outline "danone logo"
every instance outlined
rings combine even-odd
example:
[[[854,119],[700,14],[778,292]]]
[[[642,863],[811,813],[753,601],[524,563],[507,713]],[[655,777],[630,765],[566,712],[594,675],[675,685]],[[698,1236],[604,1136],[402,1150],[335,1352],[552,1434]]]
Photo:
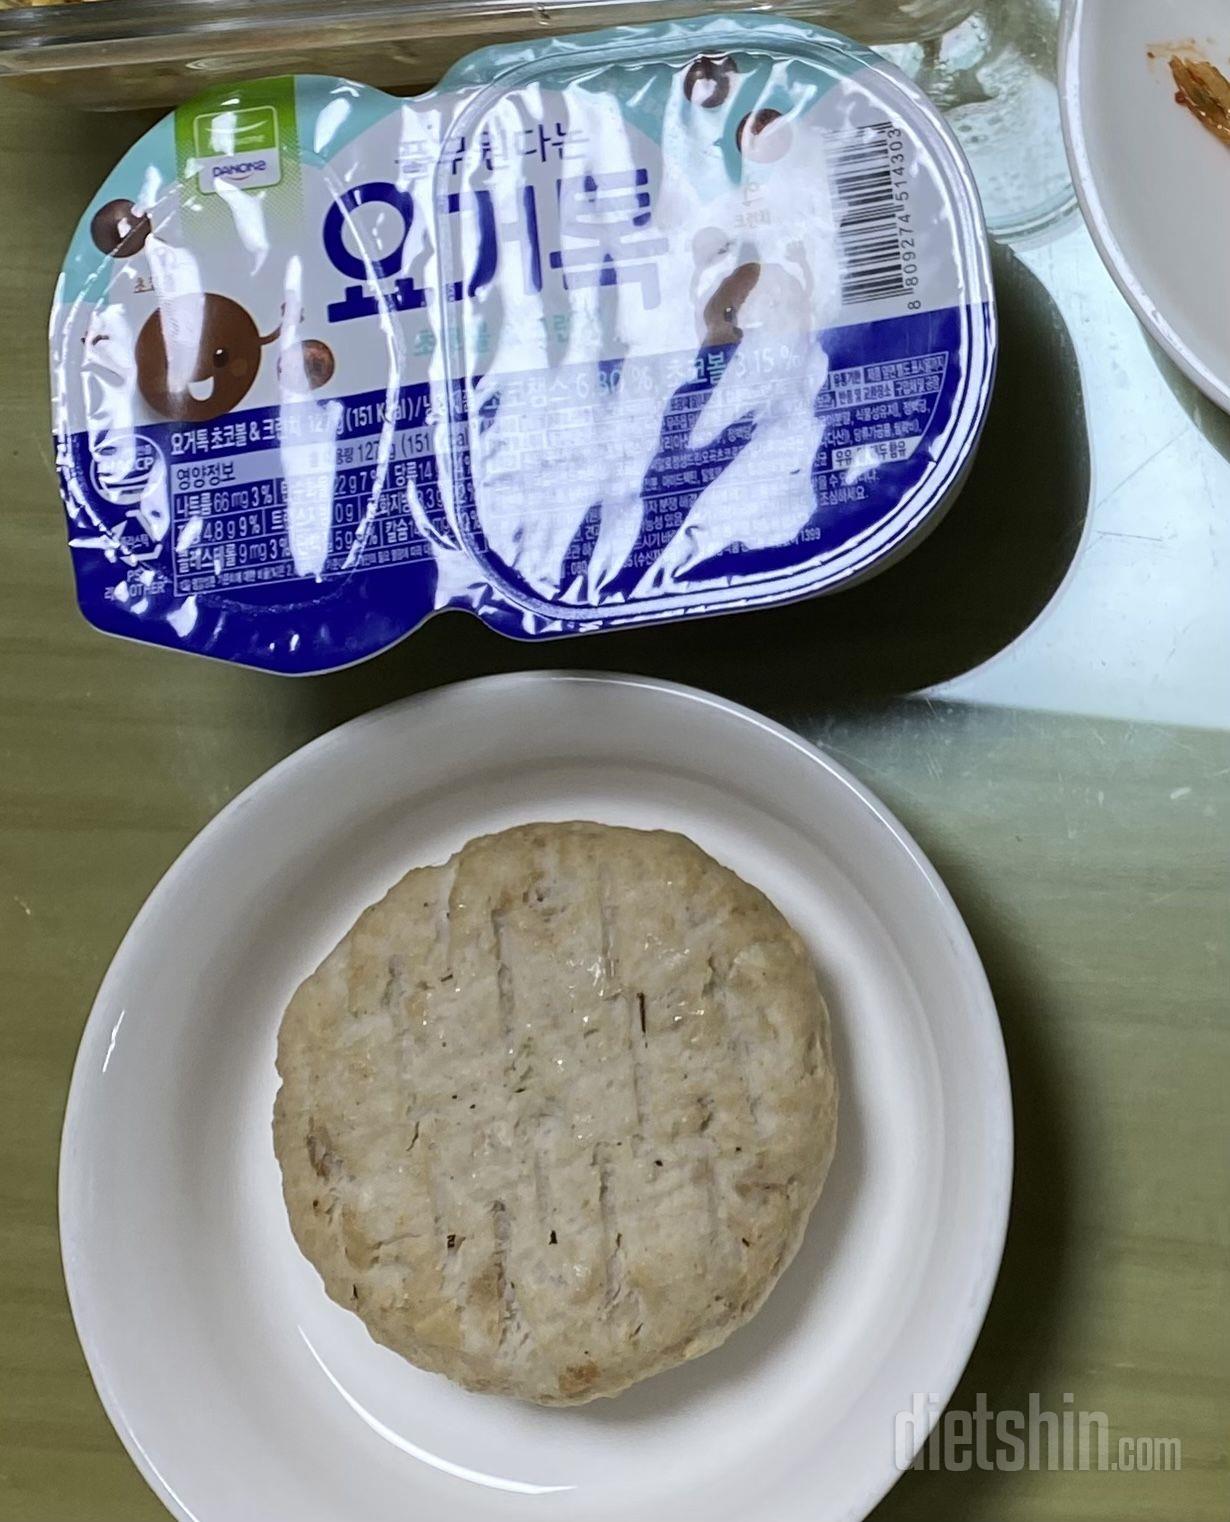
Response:
[[[278,198],[296,194],[299,188],[296,89],[294,78],[281,77],[218,87],[178,108],[173,117],[176,157],[181,187],[203,211],[202,198],[213,196],[212,206],[224,213],[226,200],[238,191],[256,191],[266,187],[278,187],[272,194]],[[214,226],[216,235],[233,234],[233,218],[223,214]],[[216,219],[207,215],[205,225],[214,225]]]
[[[227,108],[196,116],[193,122],[195,159],[199,188],[204,193],[217,193],[223,184],[244,188],[255,188],[274,185],[281,180],[280,146],[277,113],[273,105]]]

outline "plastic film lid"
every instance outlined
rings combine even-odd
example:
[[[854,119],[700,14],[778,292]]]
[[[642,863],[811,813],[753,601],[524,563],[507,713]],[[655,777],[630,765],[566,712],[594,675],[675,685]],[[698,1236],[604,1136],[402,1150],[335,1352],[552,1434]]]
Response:
[[[926,100],[871,54],[814,29],[748,17],[641,28],[476,55],[431,96],[403,102],[341,80],[272,80],[207,94],[158,125],[119,164],[83,217],[58,288],[52,347],[57,453],[82,610],[102,629],[289,673],[330,669],[385,649],[441,607],[465,607],[506,633],[526,638],[785,600],[867,573],[935,521],[974,446],[990,390],[996,329],[977,202],[959,154]]]
[[[466,156],[438,164],[436,201],[470,209],[441,223],[441,258],[466,274],[471,297],[443,323],[445,366],[463,431],[452,457],[452,513],[466,549],[532,632],[579,629],[787,600],[854,580],[903,550],[947,505],[973,452],[988,403],[997,346],[986,239],[971,173],[936,109],[896,70],[846,38],[761,18],[754,26],[727,20],[656,27],[652,47],[620,33],[477,55],[446,78],[445,88],[482,87],[461,108],[452,129]],[[492,257],[497,228],[523,246],[521,261]]]

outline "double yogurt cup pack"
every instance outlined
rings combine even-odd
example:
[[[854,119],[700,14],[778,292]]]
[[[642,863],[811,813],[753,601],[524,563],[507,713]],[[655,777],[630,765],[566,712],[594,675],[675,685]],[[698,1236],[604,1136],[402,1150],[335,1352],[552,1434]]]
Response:
[[[321,672],[378,653],[443,608],[466,608],[505,634],[531,639],[773,604],[834,589],[882,567],[933,525],[959,487],[986,417],[997,336],[985,233],[969,171],[937,111],[899,72],[838,35],[759,15],[663,24],[485,50],[460,63],[432,94],[405,101],[345,80],[302,76],[247,83],[201,96],[154,127],[122,160],[82,217],[59,282],[51,332],[56,453],[82,610],[102,630],[285,673]]]

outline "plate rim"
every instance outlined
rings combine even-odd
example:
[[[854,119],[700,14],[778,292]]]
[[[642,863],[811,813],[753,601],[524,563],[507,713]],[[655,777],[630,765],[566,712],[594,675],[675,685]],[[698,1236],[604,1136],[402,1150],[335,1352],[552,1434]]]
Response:
[[[546,668],[486,675],[427,688],[352,717],[300,745],[258,775],[204,823],[161,874],[139,908],[101,977],[81,1032],[65,1104],[57,1169],[57,1209],[61,1267],[73,1325],[90,1377],[106,1415],[128,1455],[152,1491],[179,1522],[215,1522],[192,1513],[146,1451],[108,1377],[106,1358],[84,1312],[81,1273],[73,1246],[77,1156],[87,1092],[96,1079],[98,1043],[115,1035],[103,1030],[109,993],[135,966],[145,924],[191,872],[199,854],[264,792],[304,762],[390,716],[492,687],[568,683],[639,688],[689,703],[700,703],[783,743],[845,786],[891,835],[935,898],[951,948],[969,978],[970,1006],[976,1007],[987,1040],[983,1087],[1000,1133],[986,1155],[999,1161],[998,1171],[988,1177],[986,1206],[995,1212],[982,1239],[982,1270],[968,1297],[960,1336],[954,1336],[937,1368],[938,1405],[929,1405],[925,1423],[914,1427],[914,1455],[921,1450],[950,1401],[982,1331],[998,1279],[1010,1220],[1014,1174],[1014,1111],[1007,1055],[994,996],[974,939],[944,881],[908,830],[881,800],[829,752],[783,724],[726,697],[686,684],[628,673]],[[845,1522],[860,1522],[890,1491],[908,1469],[888,1464],[861,1485],[856,1509]]]
[[[1230,414],[1230,376],[1224,381],[1188,346],[1164,317],[1119,240],[1095,182],[1088,147],[1080,73],[1086,18],[1096,0],[1064,0],[1059,39],[1059,94],[1062,131],[1072,180],[1087,228],[1106,270],[1142,325],[1192,384],[1217,406]]]

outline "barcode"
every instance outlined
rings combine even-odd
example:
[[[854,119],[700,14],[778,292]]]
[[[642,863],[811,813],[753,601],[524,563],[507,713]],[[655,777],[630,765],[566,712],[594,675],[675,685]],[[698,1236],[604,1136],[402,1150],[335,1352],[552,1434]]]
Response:
[[[842,299],[844,304],[862,303],[907,294],[891,164],[892,122],[881,122],[830,135],[826,149],[842,268]]]

